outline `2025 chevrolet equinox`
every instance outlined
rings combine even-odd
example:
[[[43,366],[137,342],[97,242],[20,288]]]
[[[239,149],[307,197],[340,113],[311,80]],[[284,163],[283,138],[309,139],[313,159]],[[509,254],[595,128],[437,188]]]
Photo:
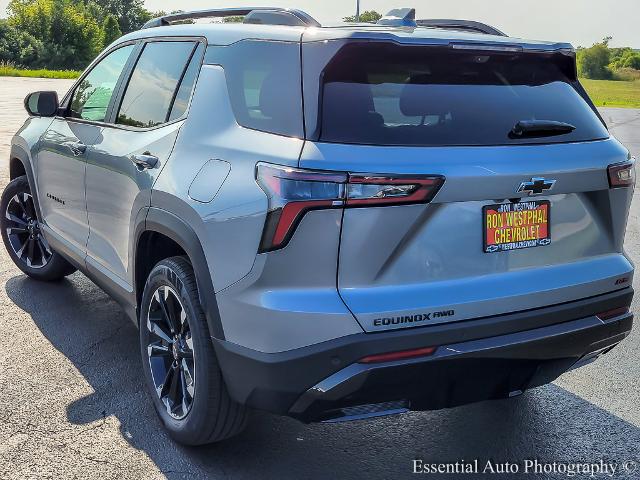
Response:
[[[547,383],[611,350],[630,333],[633,267],[622,247],[635,180],[633,159],[606,126],[577,79],[575,52],[569,44],[516,40],[485,24],[455,20],[415,20],[414,10],[395,10],[375,25],[358,24],[323,27],[302,11],[273,8],[214,10],[176,14],[154,20],[108,47],[60,102],[55,92],[34,92],[24,101],[30,117],[11,142],[10,182],[1,198],[2,236],[11,258],[24,273],[38,280],[55,281],[79,269],[112,296],[139,325],[145,384],[162,422],[176,440],[190,445],[219,441],[241,432],[251,408],[270,411],[308,422],[353,420],[413,410],[440,409],[482,400],[510,397]],[[192,22],[199,18],[244,15],[244,23]]]

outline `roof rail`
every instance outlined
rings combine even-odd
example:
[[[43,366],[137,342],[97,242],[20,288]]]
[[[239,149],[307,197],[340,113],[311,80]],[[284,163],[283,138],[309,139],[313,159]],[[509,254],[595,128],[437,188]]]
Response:
[[[507,36],[505,33],[489,25],[480,22],[464,20],[450,19],[424,19],[416,21],[417,25],[420,26],[436,28],[453,29],[473,32],[499,36]]]
[[[248,16],[260,12],[269,13],[268,20],[268,24],[283,25],[288,25],[314,27],[321,27],[320,23],[306,13],[300,10],[277,7],[256,7],[252,8],[239,8],[211,9],[176,13],[153,19],[144,24],[142,29],[146,29],[151,28],[170,25],[175,22],[200,19],[205,18],[219,18],[235,16]],[[254,21],[250,23],[267,23],[265,16],[260,22]]]

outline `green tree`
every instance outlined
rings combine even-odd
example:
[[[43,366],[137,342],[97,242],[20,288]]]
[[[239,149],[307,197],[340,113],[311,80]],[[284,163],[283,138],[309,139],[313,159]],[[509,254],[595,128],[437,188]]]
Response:
[[[103,23],[102,27],[104,38],[104,45],[105,47],[109,45],[122,36],[122,33],[119,26],[118,19],[112,14],[108,14]]]
[[[43,51],[38,60],[32,62],[27,66],[34,67],[44,67],[60,69],[83,69],[101,51],[103,44],[102,29],[85,4],[71,0],[12,0],[8,5],[9,19],[9,24],[17,30],[29,34],[43,44]]]
[[[12,64],[18,66],[25,66],[32,65],[38,61],[43,55],[44,49],[43,43],[28,33],[20,31],[14,27],[5,19],[0,19],[0,62]]]
[[[360,18],[359,21],[363,23],[376,23],[382,16],[381,14],[375,11],[371,10],[372,11],[366,11],[360,14]],[[355,16],[350,16],[344,17],[344,21],[348,23],[353,23],[357,21]]]
[[[94,0],[102,9],[104,13],[114,15],[118,20],[120,31],[124,34],[140,29],[146,22],[155,16],[144,7],[144,0]]]
[[[611,60],[611,53],[609,47],[609,43],[612,37],[607,37],[602,42],[594,44],[591,48],[580,48],[577,53],[577,59],[579,75],[591,79],[608,79],[612,77],[612,73],[609,67]]]
[[[245,17],[243,16],[230,16],[228,17],[224,17],[222,21],[224,22],[222,23],[241,23],[243,22]]]
[[[640,53],[630,48],[619,48],[617,49],[611,49],[611,59],[610,68],[614,70],[625,68],[640,70]]]

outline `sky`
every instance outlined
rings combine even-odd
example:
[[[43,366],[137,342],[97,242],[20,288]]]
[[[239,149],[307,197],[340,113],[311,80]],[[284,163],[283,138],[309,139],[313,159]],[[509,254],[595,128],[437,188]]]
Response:
[[[383,14],[394,8],[411,6],[417,9],[417,18],[453,18],[475,20],[491,24],[511,36],[542,40],[567,41],[576,46],[589,46],[607,36],[613,36],[612,46],[630,46],[640,50],[640,29],[637,24],[640,17],[640,0],[531,0],[525,1],[505,0],[402,0],[361,0],[361,11],[373,9]],[[355,0],[251,0],[246,3],[232,0],[182,0],[178,2],[165,0],[145,0],[145,6],[151,10],[185,10],[237,6],[278,6],[299,8],[310,14],[322,23],[335,23],[345,16],[355,14]],[[4,16],[8,0],[0,0],[0,13]]]

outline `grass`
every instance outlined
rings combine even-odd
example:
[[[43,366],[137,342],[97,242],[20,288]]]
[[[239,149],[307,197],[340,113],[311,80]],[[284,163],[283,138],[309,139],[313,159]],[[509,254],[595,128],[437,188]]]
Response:
[[[597,80],[581,79],[582,83],[595,104],[600,107],[615,107],[640,108],[640,79],[630,81],[614,80]],[[81,72],[77,71],[67,70],[62,71],[45,69],[33,70],[18,68],[9,64],[4,64],[0,62],[0,76],[25,77],[59,79],[73,79],[78,78]]]
[[[18,68],[11,65],[0,63],[0,76],[21,77],[43,78],[56,79],[73,79],[78,78],[81,73],[80,71],[64,70],[65,71],[43,69],[33,70]]]
[[[581,82],[594,102],[599,107],[615,107],[640,108],[640,80],[630,81],[602,80],[597,80],[581,79]]]

